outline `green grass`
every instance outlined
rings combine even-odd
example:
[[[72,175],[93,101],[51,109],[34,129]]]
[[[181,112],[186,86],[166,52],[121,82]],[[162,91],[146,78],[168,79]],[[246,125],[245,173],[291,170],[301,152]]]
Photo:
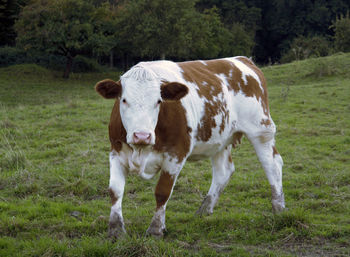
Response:
[[[146,181],[134,176],[128,177],[123,205],[124,216],[128,235],[115,243],[107,239],[107,231],[110,202],[107,190],[109,177],[108,164],[109,143],[107,129],[113,101],[104,100],[94,92],[93,87],[96,82],[105,78],[118,79],[118,73],[101,74],[74,74],[70,80],[61,80],[60,75],[33,65],[23,65],[0,69],[0,256],[231,256],[346,256],[350,254],[350,54],[340,54],[329,57],[264,68],[269,84],[270,109],[274,120],[278,127],[277,147],[284,160],[283,178],[286,203],[289,210],[279,215],[274,215],[271,210],[269,185],[252,147],[246,139],[232,154],[237,170],[221,197],[212,216],[200,218],[194,215],[210,186],[211,174],[210,161],[188,162],[180,175],[167,209],[167,235],[160,240],[144,236],[156,206],[153,193],[157,179]]]

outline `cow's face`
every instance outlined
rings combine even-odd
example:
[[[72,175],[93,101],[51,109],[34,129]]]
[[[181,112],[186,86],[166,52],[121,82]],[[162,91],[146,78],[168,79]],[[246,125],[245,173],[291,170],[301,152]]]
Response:
[[[157,124],[160,107],[163,101],[175,101],[180,99],[187,94],[188,89],[185,85],[175,82],[160,82],[152,79],[140,81],[130,77],[126,77],[122,76],[120,81],[116,82],[109,80],[104,80],[96,84],[96,91],[105,98],[118,98],[120,103],[120,114],[123,125],[127,133],[126,140],[128,144],[140,146],[151,145],[155,144],[155,128]]]

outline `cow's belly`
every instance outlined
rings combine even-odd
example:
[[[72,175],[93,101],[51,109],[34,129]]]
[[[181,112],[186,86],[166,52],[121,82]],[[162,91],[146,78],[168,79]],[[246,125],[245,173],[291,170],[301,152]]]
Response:
[[[222,150],[222,145],[220,144],[209,144],[201,143],[203,144],[199,144],[195,145],[189,157],[188,158],[189,161],[195,161],[208,158],[215,155],[221,148]]]
[[[193,148],[190,155],[189,154],[188,160],[193,161],[209,158],[215,155],[219,152],[220,152],[224,149],[229,145],[232,144],[234,130],[233,132],[232,128],[227,128],[221,133],[213,131],[212,136],[209,140],[205,142],[201,141],[197,141],[195,140]]]

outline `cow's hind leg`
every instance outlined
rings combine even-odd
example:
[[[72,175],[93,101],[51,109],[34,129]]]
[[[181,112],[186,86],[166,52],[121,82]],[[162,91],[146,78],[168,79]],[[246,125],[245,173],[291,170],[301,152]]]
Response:
[[[173,175],[162,169],[155,191],[156,205],[156,211],[153,217],[150,225],[146,233],[158,237],[162,237],[166,229],[165,222],[165,218],[166,206],[168,201],[170,197],[178,175],[178,173],[174,174]]]
[[[248,139],[250,140],[254,147],[259,160],[261,163],[264,169],[270,185],[272,193],[272,207],[275,212],[279,212],[285,209],[285,205],[284,196],[282,185],[282,171],[283,161],[275,146],[274,132],[267,130],[257,136],[253,136],[247,135]]]
[[[213,209],[218,200],[219,197],[229,180],[231,176],[234,171],[234,164],[231,157],[231,147],[233,146],[229,145],[222,151],[218,153],[211,159],[212,163],[212,182],[208,193],[203,201],[201,206],[195,214],[202,215],[209,215],[213,213]]]

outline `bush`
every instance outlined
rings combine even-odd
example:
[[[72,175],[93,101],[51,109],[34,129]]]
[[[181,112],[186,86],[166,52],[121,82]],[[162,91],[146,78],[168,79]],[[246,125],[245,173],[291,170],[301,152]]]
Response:
[[[300,36],[295,38],[291,44],[289,50],[283,55],[281,59],[281,63],[285,63],[290,62],[296,60],[302,60],[307,59],[313,57],[320,57],[327,56],[333,53],[333,50],[330,43],[326,38],[321,36],[317,36],[309,37]]]
[[[26,51],[19,48],[13,47],[2,47],[0,50],[0,67],[4,67],[21,64],[36,64],[49,69],[62,71],[65,67],[66,63],[66,57],[52,54],[49,54],[37,51]],[[74,58],[73,65],[73,72],[97,72],[102,70],[102,68],[95,60],[87,58],[79,55]]]
[[[349,10],[346,15],[340,15],[340,17],[337,17],[336,20],[331,27],[334,31],[335,33],[334,37],[335,49],[338,51],[346,52],[350,52],[350,21]]]
[[[2,47],[0,50],[0,67],[5,67],[13,65],[22,64],[37,64],[46,68],[58,70],[63,70],[65,65],[65,57],[44,53],[36,51],[26,51],[22,49],[14,47]]]
[[[102,71],[102,68],[95,60],[87,58],[79,55],[75,57],[73,61],[73,72],[97,72]]]
[[[12,47],[4,47],[0,48],[0,67],[4,67],[16,64],[24,63],[26,60],[26,55],[25,51]]]

